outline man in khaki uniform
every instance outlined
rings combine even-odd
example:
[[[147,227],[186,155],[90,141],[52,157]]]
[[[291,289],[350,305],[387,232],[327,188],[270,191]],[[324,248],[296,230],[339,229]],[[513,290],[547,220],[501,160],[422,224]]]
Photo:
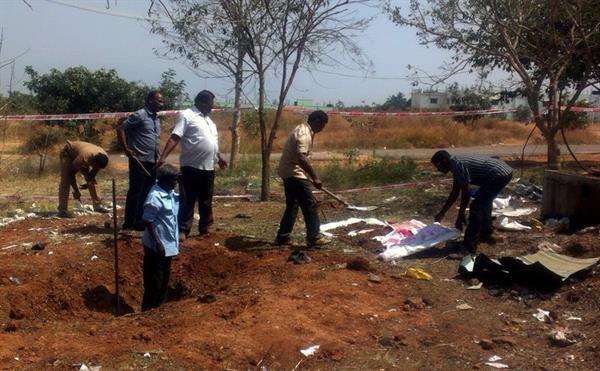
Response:
[[[291,243],[290,235],[294,227],[299,205],[305,218],[307,246],[314,247],[327,244],[330,240],[319,235],[320,229],[320,223],[317,211],[317,203],[311,191],[311,182],[317,188],[321,188],[322,184],[308,160],[312,151],[314,135],[323,130],[328,121],[328,115],[321,110],[310,113],[307,121],[298,125],[289,136],[283,148],[279,164],[278,173],[283,180],[286,199],[286,208],[282,217],[275,241],[275,245],[282,245]]]
[[[108,163],[108,157],[105,151],[100,147],[90,143],[79,141],[68,141],[60,154],[61,166],[61,179],[59,187],[59,194],[58,217],[68,217],[68,207],[69,187],[72,187],[74,199],[79,200],[81,196],[76,179],[76,173],[81,172],[86,180],[86,184],[82,185],[81,189],[89,189],[90,195],[93,201],[93,209],[98,212],[107,213],[108,209],[104,208],[101,203],[101,199],[98,194],[96,188],[97,183],[95,177],[99,170],[105,168]]]

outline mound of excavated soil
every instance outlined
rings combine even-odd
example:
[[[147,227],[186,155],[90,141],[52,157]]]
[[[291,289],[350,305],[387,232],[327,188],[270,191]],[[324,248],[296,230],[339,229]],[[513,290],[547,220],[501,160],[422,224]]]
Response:
[[[357,239],[339,240],[325,250],[305,252],[313,259],[309,264],[295,265],[286,261],[291,251],[273,247],[268,241],[215,231],[208,240],[193,237],[183,244],[180,256],[174,260],[168,302],[156,310],[140,313],[142,248],[139,236],[119,237],[119,273],[121,316],[113,317],[115,297],[112,232],[104,227],[105,216],[96,215],[65,219],[32,218],[0,228],[0,363],[3,369],[74,369],[81,363],[113,369],[273,369],[478,369],[494,354],[514,369],[595,369],[599,363],[600,275],[593,273],[583,280],[566,283],[557,293],[541,295],[519,288],[467,290],[468,283],[456,278],[457,261],[422,258],[407,260],[391,266],[375,261],[364,234]],[[507,234],[499,245],[482,248],[490,254],[511,249],[527,250],[541,238],[532,234]],[[549,340],[548,334],[557,327],[568,328],[574,343],[561,348]],[[435,277],[432,281],[419,281],[397,275],[410,266],[420,266]],[[253,209],[252,223],[270,228],[280,211],[265,206],[259,210],[275,210],[264,215]],[[555,323],[540,322],[531,316],[539,307],[552,312]],[[232,216],[218,214],[228,223],[249,223],[233,217],[245,204],[231,207]],[[299,351],[314,345],[321,346],[313,356],[305,357]],[[473,309],[459,310],[456,305],[468,303]],[[217,300],[196,300],[211,295]]]

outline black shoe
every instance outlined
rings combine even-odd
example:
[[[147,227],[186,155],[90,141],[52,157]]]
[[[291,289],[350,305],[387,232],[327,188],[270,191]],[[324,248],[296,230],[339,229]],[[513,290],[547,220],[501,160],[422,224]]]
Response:
[[[73,215],[66,211],[62,210],[58,212],[57,215],[60,218],[73,218]]]
[[[291,238],[288,236],[284,237],[280,236],[277,236],[273,244],[279,246],[287,245],[291,245]]]

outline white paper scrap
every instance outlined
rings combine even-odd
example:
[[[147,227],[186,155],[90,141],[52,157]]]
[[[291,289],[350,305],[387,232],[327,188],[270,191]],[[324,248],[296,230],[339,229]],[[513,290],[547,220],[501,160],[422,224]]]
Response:
[[[320,345],[313,345],[308,348],[300,350],[300,351],[303,355],[307,357],[313,355],[320,347]]]

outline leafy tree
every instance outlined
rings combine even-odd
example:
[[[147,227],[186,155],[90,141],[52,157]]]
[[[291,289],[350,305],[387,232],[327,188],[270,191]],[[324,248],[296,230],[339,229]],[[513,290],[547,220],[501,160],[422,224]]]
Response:
[[[460,88],[457,83],[455,83],[448,87],[447,92],[451,103],[450,108],[454,111],[480,110],[489,109],[493,106],[494,95],[493,91],[489,89],[474,87],[468,87]],[[482,117],[482,115],[471,115],[469,116],[455,116],[454,120],[465,123],[470,121],[472,123],[476,120]]]
[[[47,74],[39,74],[30,66],[26,66],[25,73],[30,79],[23,84],[36,95],[37,103],[40,112],[45,114],[68,113],[82,113],[116,111],[132,111],[139,108],[150,88],[140,83],[127,81],[121,78],[114,69],[91,71],[82,66],[66,68],[63,72],[53,68]]]
[[[186,84],[183,80],[175,81],[176,73],[173,69],[169,69],[162,73],[160,83],[158,89],[164,97],[165,103],[163,109],[167,110],[178,109],[182,108],[191,104],[189,96],[185,91]]]
[[[387,9],[393,21],[399,25],[416,28],[418,36],[423,44],[432,45],[455,52],[450,64],[454,71],[470,67],[480,69],[485,73],[498,69],[509,72],[520,85],[537,126],[546,140],[548,148],[547,154],[549,168],[559,168],[556,134],[566,127],[566,122],[559,117],[573,107],[584,89],[600,80],[600,3],[596,0],[570,0],[566,1],[550,0],[533,1],[529,0],[433,0],[423,1],[411,0],[406,15],[397,7],[388,5]],[[548,113],[544,112],[540,101],[547,101]],[[564,110],[559,109],[561,105],[565,106]]]
[[[220,1],[228,17],[236,21],[242,36],[248,63],[257,81],[258,91],[258,109],[261,144],[262,171],[261,178],[261,200],[267,200],[270,192],[270,156],[281,118],[286,98],[301,65],[307,68],[323,63],[335,64],[340,62],[333,56],[337,52],[345,52],[359,65],[365,62],[361,49],[353,42],[352,35],[355,31],[364,30],[371,19],[356,17],[353,11],[359,5],[365,5],[371,2],[363,0],[311,0],[241,0],[239,1]],[[267,116],[267,96],[266,91],[267,79],[276,79],[279,89],[276,99],[276,111],[271,121]]]
[[[398,94],[388,97],[386,101],[378,108],[384,111],[406,111],[410,107],[408,101],[403,93],[399,92]]]
[[[162,36],[166,50],[165,55],[173,55],[188,62],[197,70],[209,76],[230,78],[234,84],[234,109],[231,125],[231,147],[229,167],[235,169],[239,160],[240,138],[239,131],[241,115],[242,93],[243,83],[250,73],[245,66],[246,49],[240,23],[227,12],[224,3],[231,3],[231,6],[240,7],[249,2],[245,0],[226,1],[208,0],[151,0],[149,14],[154,17],[151,22],[152,32]]]

